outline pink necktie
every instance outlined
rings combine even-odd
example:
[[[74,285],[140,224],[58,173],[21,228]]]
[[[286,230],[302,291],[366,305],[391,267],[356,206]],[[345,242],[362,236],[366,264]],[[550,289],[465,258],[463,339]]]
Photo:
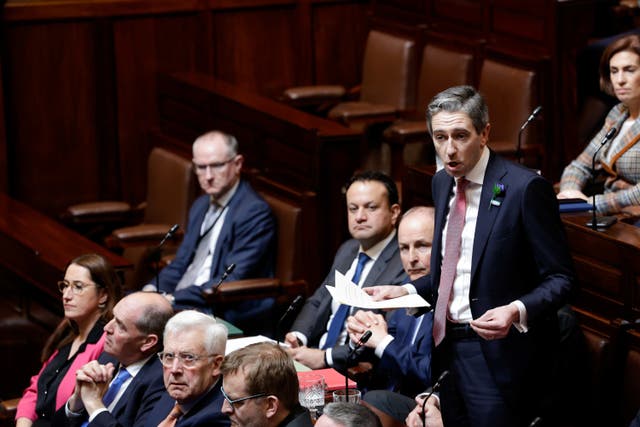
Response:
[[[448,305],[451,295],[456,272],[457,264],[460,256],[462,231],[464,226],[466,207],[466,198],[465,191],[466,187],[469,182],[464,177],[458,179],[457,184],[455,202],[454,200],[453,209],[449,216],[445,250],[441,271],[441,276],[438,291],[438,295],[434,317],[433,335],[435,346],[439,345],[443,340],[445,335],[447,311]]]

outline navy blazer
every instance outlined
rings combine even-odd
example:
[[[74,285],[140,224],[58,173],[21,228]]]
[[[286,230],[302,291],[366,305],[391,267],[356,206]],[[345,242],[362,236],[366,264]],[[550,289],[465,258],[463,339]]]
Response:
[[[193,286],[174,292],[179,281],[186,271],[195,254],[203,220],[210,204],[210,198],[207,194],[199,197],[190,208],[187,230],[174,260],[159,273],[159,286],[155,283],[159,291],[174,294],[176,309],[206,307],[201,293],[202,289],[210,288],[217,283],[228,266],[233,263],[237,266],[227,278],[227,281],[264,277],[273,277],[274,272],[276,240],[276,224],[269,205],[244,180],[240,180],[238,188],[228,204],[225,219],[217,242],[212,264],[210,280],[201,286]]]
[[[388,333],[394,337],[385,350],[378,364],[375,368],[374,375],[379,378],[386,378],[387,387],[393,386],[394,390],[407,396],[412,397],[426,389],[431,383],[431,366],[433,311],[425,314],[417,332],[415,340],[411,345],[411,335],[413,331],[413,316],[407,315],[405,309],[397,309],[388,316]]]
[[[543,380],[549,376],[553,345],[557,343],[557,310],[566,303],[573,289],[574,275],[573,266],[558,208],[558,204],[551,184],[534,172],[491,153],[482,188],[473,248],[470,293],[470,306],[473,318],[478,318],[489,309],[508,304],[519,298],[527,309],[528,333],[519,333],[513,327],[505,339],[488,341],[481,340],[482,350],[496,382],[506,398],[522,404],[527,397],[532,395]],[[444,170],[434,176],[432,187],[436,211],[434,239],[431,262],[431,274],[413,282],[420,294],[431,302],[435,302],[441,269],[442,235],[454,181]],[[500,206],[491,205],[493,185],[501,182],[505,188],[504,195],[499,196]]]
[[[158,358],[153,355],[143,366],[127,387],[111,412],[107,411],[100,412],[88,425],[92,427],[141,427],[144,423],[146,418],[165,390],[161,364]],[[80,426],[89,419],[85,411],[85,416],[67,418],[65,411],[65,405],[57,411],[52,421],[52,426]],[[108,361],[115,363],[110,355],[103,353],[99,360],[102,364]]]
[[[293,324],[291,330],[300,332],[308,338],[308,347],[317,347],[320,339],[327,329],[327,323],[331,315],[331,308],[332,298],[324,285],[334,285],[336,270],[344,274],[350,267],[359,252],[360,244],[356,239],[349,239],[338,250],[328,275],[312,296],[306,302]],[[366,287],[383,284],[401,284],[406,282],[406,275],[399,256],[397,237],[393,237],[383,250],[366,277],[362,287]],[[332,351],[332,356],[336,369],[340,370],[345,364],[349,349],[347,345],[336,345]]]
[[[175,427],[197,427],[201,426],[222,427],[230,426],[230,420],[221,410],[224,398],[221,392],[222,378],[219,378],[215,386],[210,390],[185,414],[177,420]],[[173,408],[176,402],[169,394],[165,391],[152,410],[143,426],[148,427],[155,427],[166,418]]]

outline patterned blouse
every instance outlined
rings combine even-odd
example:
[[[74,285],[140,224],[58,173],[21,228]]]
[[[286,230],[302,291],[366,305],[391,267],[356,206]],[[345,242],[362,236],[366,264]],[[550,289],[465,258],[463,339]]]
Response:
[[[605,145],[598,154],[595,161],[596,181],[604,183],[604,193],[596,195],[596,208],[598,213],[607,214],[620,212],[622,208],[634,205],[640,205],[640,144],[636,144],[640,138],[640,120],[636,120],[622,137],[622,141],[614,146],[610,143]],[[560,185],[560,191],[571,190],[583,191],[586,185],[590,184],[592,177],[591,168],[593,155],[600,146],[603,139],[607,132],[613,127],[620,129],[629,116],[627,108],[622,104],[617,104],[607,115],[604,126],[590,142],[582,153],[565,168],[562,175]]]

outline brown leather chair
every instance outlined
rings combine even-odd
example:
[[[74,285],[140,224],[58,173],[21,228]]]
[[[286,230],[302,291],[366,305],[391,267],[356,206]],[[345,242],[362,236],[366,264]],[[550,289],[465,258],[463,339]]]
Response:
[[[640,331],[637,330],[640,325],[634,325],[636,330],[630,330],[625,333],[624,340],[626,349],[623,359],[622,383],[620,397],[620,415],[623,426],[628,426],[640,408]]]
[[[472,53],[433,44],[427,44],[423,50],[421,66],[418,78],[418,87],[415,113],[405,119],[401,119],[395,122],[383,132],[383,141],[390,145],[391,161],[391,175],[396,180],[401,181],[405,166],[420,164],[435,164],[435,154],[431,140],[428,133],[425,117],[426,106],[435,95],[446,88],[457,85],[470,84],[473,78],[473,57]]]
[[[224,303],[271,297],[277,298],[277,307],[283,308],[298,295],[306,296],[309,291],[307,278],[317,267],[313,265],[315,261],[310,255],[317,248],[316,198],[315,193],[296,190],[264,177],[256,177],[251,181],[254,187],[270,205],[277,223],[277,251],[275,278],[251,279],[225,282],[216,289],[204,293],[205,299],[210,303],[218,306]]]
[[[491,120],[491,129],[489,141],[489,145],[494,151],[511,158],[515,158],[519,131],[525,121],[540,102],[537,89],[537,77],[534,71],[516,67],[490,59],[485,59],[482,66],[478,90],[485,98],[489,109]],[[527,166],[540,169],[543,153],[543,145],[536,135],[537,125],[533,122],[522,134],[521,146],[524,162]]]
[[[416,62],[415,41],[378,30],[371,30],[368,36],[365,49],[362,71],[362,80],[359,89],[359,99],[356,101],[340,102],[328,112],[329,118],[339,121],[354,129],[363,130],[373,123],[392,122],[400,112],[414,107],[415,95],[415,74]],[[327,102],[332,98],[337,103],[348,91],[343,86],[327,85],[323,86],[310,86],[291,88],[285,91],[283,97],[284,101],[293,105],[303,105],[315,99]]]
[[[143,212],[143,218],[140,224],[115,229],[106,237],[105,242],[109,248],[122,253],[124,257],[135,263],[136,267],[134,271],[128,273],[125,282],[130,286],[136,287],[153,276],[155,269],[149,267],[149,256],[148,249],[156,246],[176,222],[181,227],[167,246],[168,253],[175,248],[183,235],[182,231],[188,220],[188,211],[200,190],[190,161],[179,155],[165,149],[156,147],[151,152],[148,160],[146,200],[135,208],[124,209],[124,202],[99,202],[85,203],[69,207],[65,216],[77,223],[86,220],[96,222],[102,217],[106,220],[117,216],[118,212],[122,214],[132,216],[134,211]]]

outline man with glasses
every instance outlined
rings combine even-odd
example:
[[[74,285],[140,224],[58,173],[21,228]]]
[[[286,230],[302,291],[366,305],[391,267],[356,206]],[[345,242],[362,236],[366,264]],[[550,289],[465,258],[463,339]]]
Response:
[[[159,273],[159,285],[155,280],[142,290],[163,292],[176,309],[194,308],[207,309],[201,291],[216,286],[231,263],[236,266],[226,279],[230,281],[261,277],[272,277],[274,273],[275,233],[275,222],[269,206],[240,176],[244,157],[239,153],[238,142],[233,136],[217,131],[212,131],[197,138],[193,145],[193,167],[204,194],[195,201],[190,211],[186,234],[174,260]],[[242,302],[226,306],[224,311],[215,313],[250,333],[266,332],[261,330],[253,330],[257,325],[269,323],[261,320],[268,320],[275,301],[270,298],[254,301]]]
[[[213,317],[194,310],[187,310],[174,315],[167,323],[164,333],[164,351],[158,354],[163,366],[163,375],[166,392],[157,403],[145,423],[145,427],[183,427],[208,426],[230,426],[229,418],[220,411],[223,401],[221,390],[220,369],[226,345],[227,331],[224,325],[217,323]]]
[[[78,425],[94,427],[105,426],[142,426],[146,417],[164,391],[161,372],[161,365],[155,354],[162,348],[161,337],[166,321],[174,314],[170,305],[161,295],[139,292],[126,296],[116,304],[113,310],[114,317],[104,327],[105,335],[104,352],[98,361],[89,362],[76,372],[76,385],[74,393],[65,406],[58,411],[54,417],[52,425]],[[77,290],[81,283],[75,282],[68,284],[61,282],[61,286],[70,286]],[[100,364],[111,358],[115,358],[115,363]]]
[[[308,411],[300,405],[298,400],[299,386],[297,374],[292,359],[277,345],[270,343],[256,343],[232,352],[226,357],[222,365],[224,403],[221,411],[228,416],[235,427],[309,427],[313,425]]]

